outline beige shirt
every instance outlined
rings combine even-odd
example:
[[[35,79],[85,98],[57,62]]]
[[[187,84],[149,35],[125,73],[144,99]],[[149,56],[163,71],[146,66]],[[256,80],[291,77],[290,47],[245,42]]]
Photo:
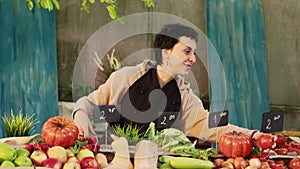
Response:
[[[251,130],[233,125],[229,124],[225,126],[213,128],[208,128],[208,116],[209,112],[205,110],[199,97],[193,93],[189,83],[185,82],[182,77],[178,76],[175,79],[178,85],[180,91],[182,103],[182,112],[178,124],[178,128],[183,131],[186,135],[198,138],[204,141],[217,142],[222,133],[231,132],[235,130],[240,132],[244,132],[250,135],[255,130]],[[116,105],[121,102],[122,99],[126,92],[133,83],[147,72],[150,68],[154,66],[154,62],[147,60],[142,63],[136,66],[124,67],[112,73],[105,83],[99,86],[99,88],[87,96],[80,98],[76,103],[74,108],[73,113],[78,110],[82,110],[86,112],[90,115],[93,115],[95,105]]]

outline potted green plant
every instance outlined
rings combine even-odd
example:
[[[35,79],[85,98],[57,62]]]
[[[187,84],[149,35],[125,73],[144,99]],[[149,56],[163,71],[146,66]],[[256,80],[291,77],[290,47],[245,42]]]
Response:
[[[7,137],[8,137],[29,136],[35,132],[35,126],[38,122],[34,117],[34,115],[29,116],[28,114],[23,115],[22,111],[20,111],[18,115],[14,115],[13,111],[11,109],[10,115],[4,114],[1,118],[6,136]]]

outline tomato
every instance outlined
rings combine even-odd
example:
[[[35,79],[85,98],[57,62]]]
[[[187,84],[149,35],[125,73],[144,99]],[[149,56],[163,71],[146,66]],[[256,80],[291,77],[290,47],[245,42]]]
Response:
[[[271,168],[275,168],[273,167],[277,164],[272,160],[267,160],[267,162]]]
[[[294,159],[290,160],[289,164],[289,168],[292,169],[297,168],[295,167],[300,167],[300,159],[298,158],[292,158]]]
[[[285,137],[281,134],[275,134],[275,135],[277,138],[276,143],[277,147],[283,147],[285,145],[286,141]]]
[[[285,165],[285,162],[282,160],[275,160],[275,162],[276,164]]]
[[[286,148],[277,148],[274,150],[277,154],[278,155],[287,155],[288,151]]]
[[[297,155],[300,155],[300,149],[294,148],[293,151],[296,152]]]
[[[240,132],[232,131],[234,132],[229,132],[224,134],[220,137],[219,142],[220,151],[227,157],[245,157],[249,156],[252,150],[252,139],[248,134]]]
[[[285,148],[289,151],[287,152],[293,152],[294,150],[294,149],[290,144],[286,143],[283,148]]]
[[[269,153],[262,153],[261,157],[259,158],[261,162],[266,162],[269,158]]]
[[[277,164],[272,167],[270,168],[275,169],[289,169],[287,167],[281,164]]]
[[[294,148],[300,149],[300,143],[299,143],[295,141],[291,141],[289,144]]]
[[[65,117],[61,116],[56,116],[49,119],[43,124],[42,129],[42,139],[47,145],[51,147],[54,146],[61,146],[65,148],[69,148],[71,146],[76,142],[79,132],[78,128],[77,127],[74,122]]]
[[[274,144],[275,143],[274,138],[272,135],[268,134],[263,134],[259,140],[259,144],[262,150],[271,149],[272,149],[272,147]]]

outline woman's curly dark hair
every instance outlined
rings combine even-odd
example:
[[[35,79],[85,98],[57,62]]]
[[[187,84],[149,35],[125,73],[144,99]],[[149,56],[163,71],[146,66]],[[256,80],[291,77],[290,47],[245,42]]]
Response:
[[[154,51],[155,55],[155,59],[158,65],[162,63],[162,59],[161,50],[164,49],[172,49],[175,44],[178,43],[180,37],[184,36],[189,37],[193,39],[197,42],[198,40],[198,34],[193,28],[186,26],[176,23],[178,24],[169,24],[164,26],[161,31],[157,34],[156,35],[153,44]]]

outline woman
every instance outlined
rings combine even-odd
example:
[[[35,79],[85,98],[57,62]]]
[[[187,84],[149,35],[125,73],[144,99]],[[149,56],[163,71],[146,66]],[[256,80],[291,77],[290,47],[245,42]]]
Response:
[[[88,96],[82,98],[77,101],[72,115],[76,124],[80,130],[80,137],[86,138],[90,132],[96,135],[87,116],[93,113],[95,105],[121,105],[121,118],[118,124],[135,123],[144,130],[148,127],[149,123],[153,120],[157,125],[157,129],[162,129],[169,126],[160,125],[162,121],[162,113],[167,112],[174,112],[175,119],[171,125],[181,130],[188,136],[212,142],[216,142],[221,134],[227,132],[235,130],[247,133],[252,136],[254,140],[258,140],[263,133],[229,124],[229,125],[212,129],[208,128],[208,113],[203,107],[201,100],[192,91],[189,85],[182,77],[188,74],[192,66],[196,61],[196,56],[195,52],[198,35],[196,31],[189,27],[179,24],[171,24],[165,26],[156,36],[153,45],[156,62],[147,60],[137,66],[125,67],[111,74],[108,80],[95,91]]]

